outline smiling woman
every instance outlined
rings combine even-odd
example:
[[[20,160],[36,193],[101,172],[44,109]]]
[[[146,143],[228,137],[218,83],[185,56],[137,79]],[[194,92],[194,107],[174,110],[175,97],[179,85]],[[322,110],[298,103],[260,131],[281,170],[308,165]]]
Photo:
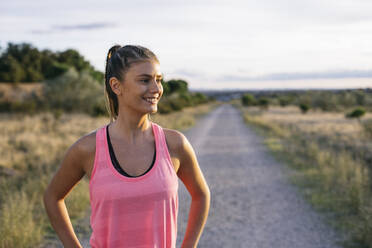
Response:
[[[184,183],[192,198],[188,224],[182,248],[196,247],[207,219],[210,203],[210,192],[192,147],[186,137],[178,131],[164,128],[149,120],[149,114],[157,112],[157,104],[163,94],[162,77],[159,60],[151,51],[144,47],[128,45],[123,47],[116,45],[109,50],[106,61],[105,84],[105,92],[111,119],[110,123],[80,138],[68,150],[59,169],[51,181],[44,195],[44,204],[52,224],[65,247],[81,247],[72,227],[64,201],[65,197],[85,174],[90,180],[89,186],[91,209],[90,223],[93,231],[90,240],[91,248],[128,247],[149,247],[176,248],[178,205],[178,177]]]

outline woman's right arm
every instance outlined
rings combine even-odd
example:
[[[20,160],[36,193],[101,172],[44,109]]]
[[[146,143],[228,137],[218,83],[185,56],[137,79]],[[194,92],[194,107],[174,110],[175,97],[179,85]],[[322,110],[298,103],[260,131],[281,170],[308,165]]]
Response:
[[[71,248],[82,247],[73,229],[64,200],[66,196],[80,180],[85,174],[85,169],[88,162],[94,158],[95,146],[95,141],[93,147],[92,140],[92,133],[80,139],[71,146],[67,151],[58,170],[52,179],[45,192],[43,198],[46,211],[53,227],[63,244],[67,248]]]

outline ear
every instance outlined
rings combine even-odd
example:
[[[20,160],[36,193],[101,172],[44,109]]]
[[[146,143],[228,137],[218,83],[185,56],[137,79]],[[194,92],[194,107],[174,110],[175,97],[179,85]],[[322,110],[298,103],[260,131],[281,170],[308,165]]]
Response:
[[[109,81],[111,88],[116,95],[121,95],[122,93],[122,85],[119,80],[115,77],[111,77]]]

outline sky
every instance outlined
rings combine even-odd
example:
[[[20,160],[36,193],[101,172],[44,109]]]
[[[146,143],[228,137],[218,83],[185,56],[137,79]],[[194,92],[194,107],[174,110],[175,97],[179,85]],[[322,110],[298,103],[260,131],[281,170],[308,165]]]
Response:
[[[86,1],[13,0],[0,2],[0,45],[2,49],[6,48],[8,42],[18,43],[27,42],[40,49],[49,49],[55,51],[61,51],[72,48],[77,50],[99,70],[104,71],[106,55],[110,47],[116,44],[122,45],[135,44],[147,47],[157,55],[166,80],[173,79],[182,79],[188,81],[190,89],[238,89],[361,88],[372,87],[372,0],[250,0],[186,0]]]

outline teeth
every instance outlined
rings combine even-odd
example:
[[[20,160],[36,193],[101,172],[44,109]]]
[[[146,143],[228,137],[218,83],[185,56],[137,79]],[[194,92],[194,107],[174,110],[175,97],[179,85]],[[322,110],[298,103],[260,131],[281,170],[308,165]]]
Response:
[[[156,103],[157,99],[156,101],[156,98],[146,98],[145,100],[151,103]]]

